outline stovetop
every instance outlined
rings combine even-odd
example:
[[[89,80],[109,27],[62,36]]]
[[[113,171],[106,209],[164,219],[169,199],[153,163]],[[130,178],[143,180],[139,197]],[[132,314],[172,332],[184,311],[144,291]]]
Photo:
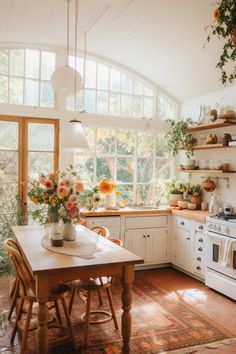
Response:
[[[216,215],[211,217],[211,218],[219,220],[230,221],[234,222],[234,219],[236,222],[236,214],[229,215],[223,214],[218,214]]]

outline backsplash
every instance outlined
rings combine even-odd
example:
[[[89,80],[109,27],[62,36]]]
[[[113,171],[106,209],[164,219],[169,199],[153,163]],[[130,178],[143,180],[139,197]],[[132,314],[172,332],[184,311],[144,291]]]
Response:
[[[236,86],[232,86],[232,87],[190,100],[183,103],[181,109],[181,116],[185,119],[192,115],[196,112],[197,114],[201,111],[197,107],[204,106],[209,106],[214,109],[218,103],[222,107],[229,107],[236,112]],[[219,177],[219,179],[216,190],[214,191],[220,195],[221,205],[229,204],[236,210],[236,174],[231,174],[221,173],[217,174],[211,173],[205,174],[196,174],[192,173],[192,183],[197,183],[201,184],[204,179],[203,177],[210,177],[215,181],[216,181],[215,177]],[[230,170],[236,171],[236,147],[229,149],[216,149],[195,151],[193,159],[198,160],[205,160],[209,161],[213,160],[229,162],[230,166]],[[201,145],[203,144],[208,134],[216,134],[220,143],[224,133],[229,133],[236,136],[236,126],[227,127],[216,129],[211,129],[194,133],[198,140]],[[179,157],[179,164],[185,163],[186,159],[184,152],[180,152]],[[210,200],[211,193],[204,192],[203,198],[205,202]],[[179,173],[179,178],[186,180],[188,177],[186,173]],[[229,188],[227,188],[227,182],[224,177],[229,177]]]

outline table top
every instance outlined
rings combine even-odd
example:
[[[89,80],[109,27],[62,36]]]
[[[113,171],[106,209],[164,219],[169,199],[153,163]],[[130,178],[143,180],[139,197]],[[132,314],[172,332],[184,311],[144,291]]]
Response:
[[[33,274],[35,275],[58,270],[74,268],[92,267],[116,265],[140,264],[144,262],[142,258],[113,243],[105,238],[82,226],[77,226],[77,241],[79,242],[80,235],[90,238],[92,242],[97,242],[99,251],[95,252],[92,259],[84,259],[79,257],[59,254],[44,249],[41,245],[41,241],[45,234],[45,229],[41,226],[27,225],[25,226],[16,226],[12,227],[14,234],[24,253]]]

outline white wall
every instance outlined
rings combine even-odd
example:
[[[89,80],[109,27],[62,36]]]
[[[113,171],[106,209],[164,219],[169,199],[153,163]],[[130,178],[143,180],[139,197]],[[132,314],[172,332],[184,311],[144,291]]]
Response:
[[[214,108],[217,102],[220,105],[221,109],[228,106],[236,111],[236,85],[229,88],[220,90],[207,95],[183,102],[181,108],[181,114],[182,118],[187,118],[192,111],[198,112],[198,105],[208,105]],[[220,194],[222,205],[229,204],[234,207],[236,213],[236,173],[234,174],[211,174],[210,177],[220,177],[216,191],[216,192]],[[203,150],[195,152],[194,160],[222,160],[229,161],[231,170],[236,170],[236,147],[231,149],[223,149]],[[201,139],[206,138],[209,133],[215,133],[220,141],[224,133],[229,133],[232,135],[236,135],[236,127],[231,126],[227,128],[213,129],[206,131],[201,131],[194,135],[201,141]],[[205,180],[200,177],[208,177],[210,174],[192,174],[192,183],[200,183]],[[229,189],[226,188],[226,181],[222,178],[229,177],[230,185]],[[185,159],[184,153],[181,152],[179,158],[181,164]],[[209,200],[211,193],[204,193],[204,199]],[[186,178],[183,173],[178,174],[182,178]]]

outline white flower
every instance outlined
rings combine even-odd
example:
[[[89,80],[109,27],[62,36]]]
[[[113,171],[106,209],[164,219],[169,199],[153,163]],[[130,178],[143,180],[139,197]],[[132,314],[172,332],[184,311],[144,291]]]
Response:
[[[61,217],[65,217],[66,215],[66,211],[64,207],[63,206],[61,207],[60,208],[58,211],[59,216]]]

